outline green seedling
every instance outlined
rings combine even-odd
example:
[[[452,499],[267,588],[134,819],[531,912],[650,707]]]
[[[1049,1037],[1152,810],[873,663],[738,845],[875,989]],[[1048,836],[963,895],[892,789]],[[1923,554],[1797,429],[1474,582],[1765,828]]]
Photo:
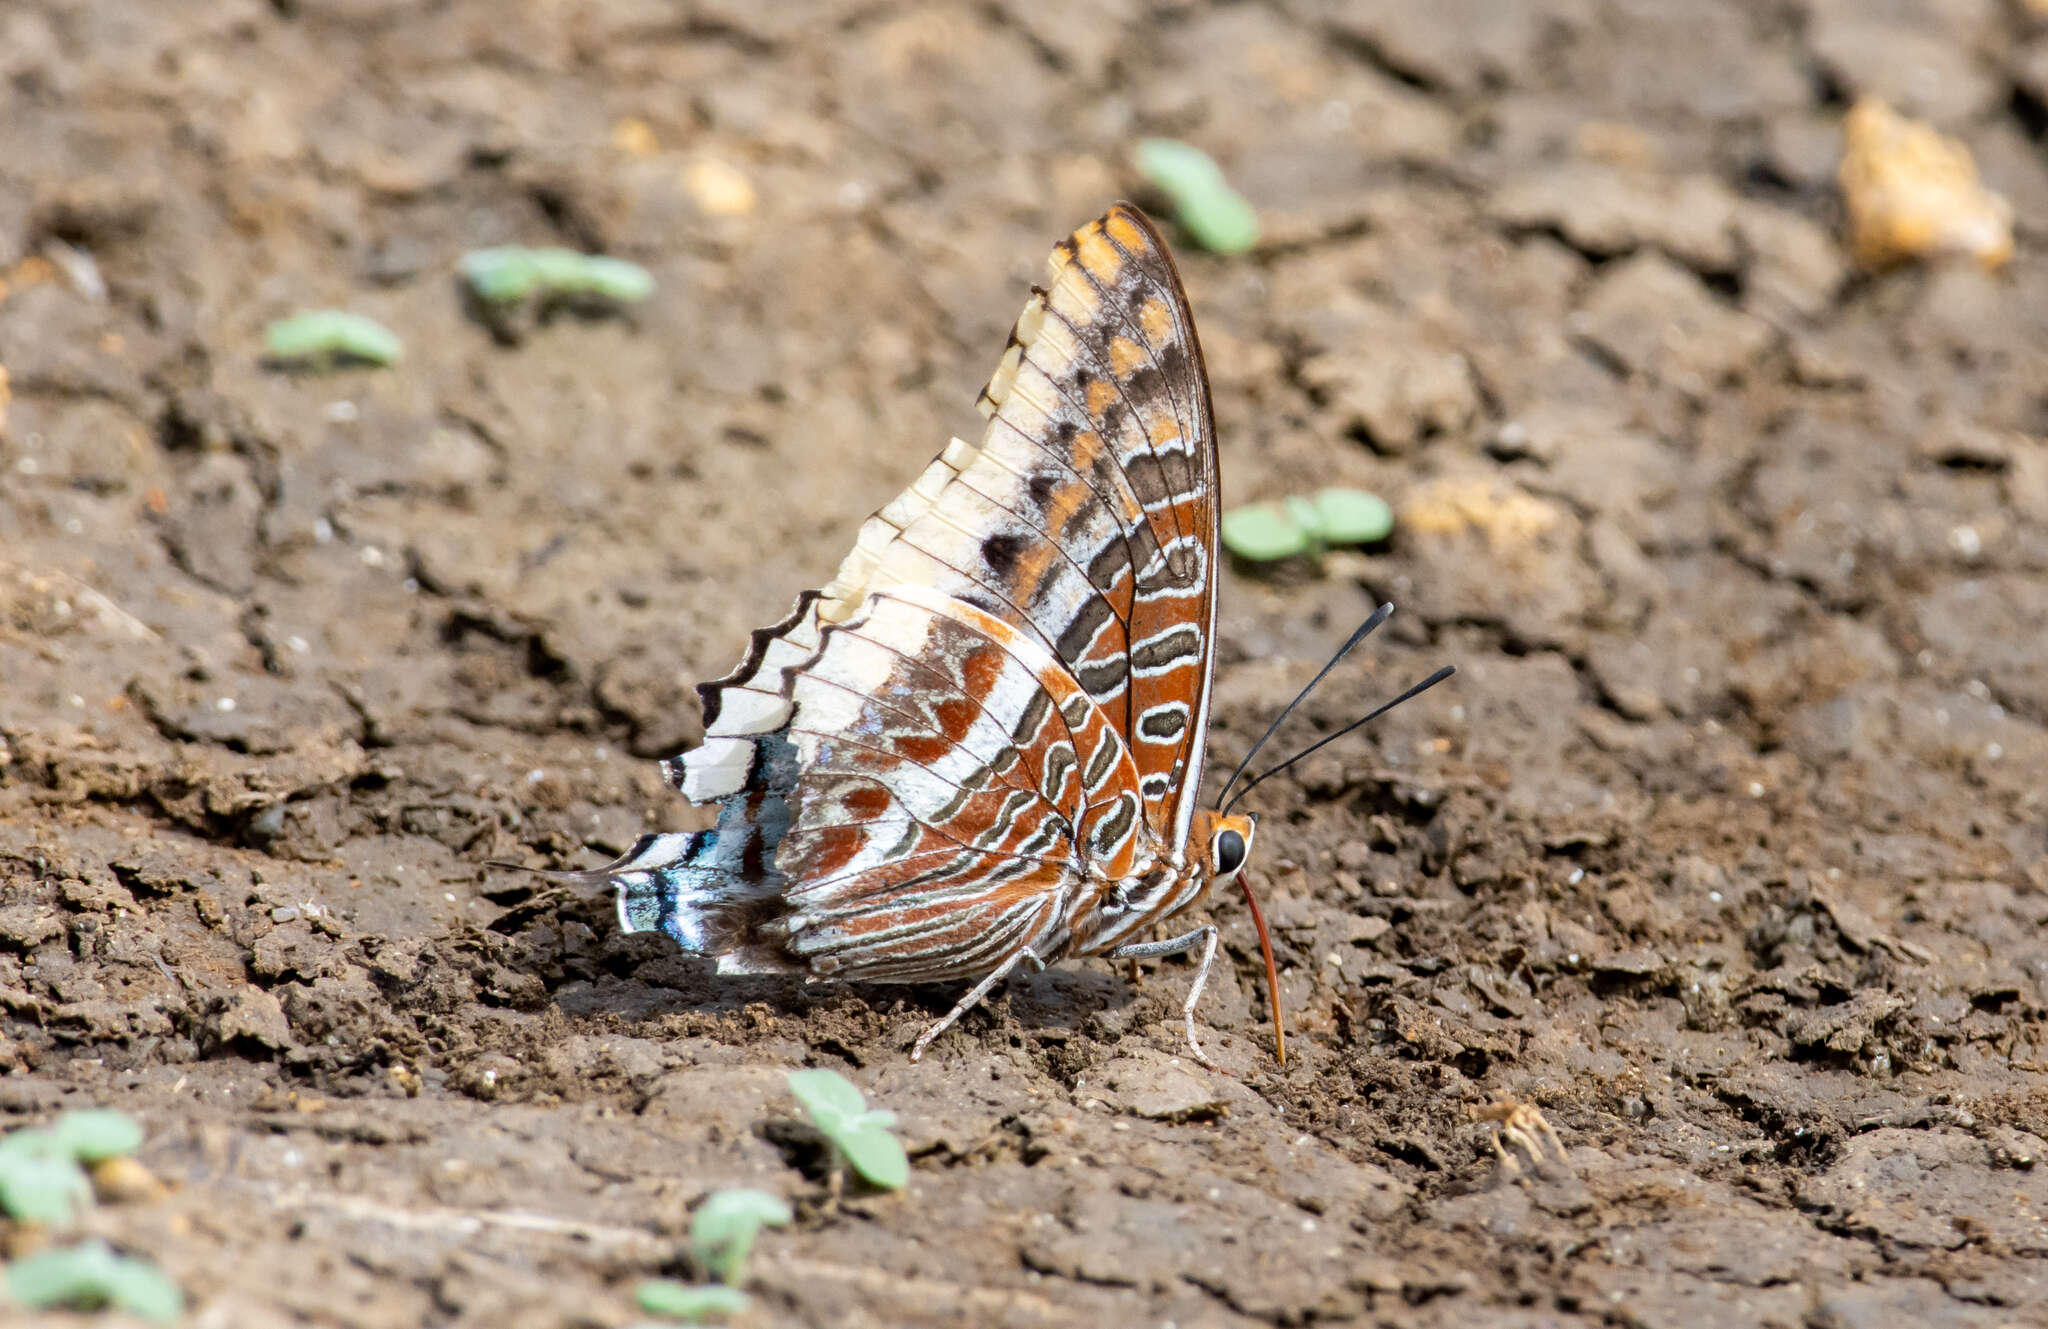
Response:
[[[90,1109],[66,1113],[58,1118],[50,1130],[77,1161],[89,1164],[133,1152],[140,1147],[143,1139],[141,1127],[132,1118],[121,1112],[105,1109]]]
[[[635,1290],[636,1300],[642,1309],[653,1314],[668,1316],[689,1323],[700,1323],[733,1315],[746,1309],[749,1299],[736,1288],[720,1285],[693,1286],[670,1280],[648,1280],[640,1283]]]
[[[1229,185],[1217,163],[1200,149],[1178,140],[1154,138],[1140,141],[1133,156],[1139,173],[1170,199],[1181,227],[1203,248],[1225,255],[1244,253],[1258,243],[1259,223],[1255,207]]]
[[[1375,495],[1352,489],[1327,488],[1308,498],[1290,497],[1279,503],[1256,504],[1231,510],[1222,516],[1220,537],[1227,550],[1248,562],[1271,562],[1318,551],[1329,546],[1377,543],[1390,535],[1394,521],[1391,507]]]
[[[459,264],[461,275],[477,298],[490,305],[515,304],[537,295],[544,300],[588,299],[620,304],[638,303],[648,298],[655,289],[654,279],[644,267],[617,258],[581,254],[569,249],[504,246],[470,252]]]
[[[836,1071],[820,1069],[789,1072],[788,1077],[791,1090],[819,1130],[831,1141],[839,1158],[871,1185],[879,1189],[899,1189],[907,1183],[910,1165],[901,1144],[889,1131],[896,1121],[894,1112],[868,1109],[859,1090]]]
[[[761,1227],[787,1225],[794,1217],[788,1204],[778,1197],[760,1190],[744,1188],[715,1192],[696,1210],[691,1229],[692,1250],[697,1262],[725,1285],[737,1285],[742,1281],[745,1262]]]
[[[397,336],[369,317],[338,310],[320,310],[301,313],[268,325],[265,342],[271,359],[284,364],[300,365],[325,370],[347,361],[389,366],[403,357],[403,344]]]
[[[17,1130],[0,1139],[0,1211],[19,1221],[58,1224],[70,1223],[79,1208],[91,1201],[92,1187],[81,1165],[132,1152],[142,1140],[140,1127],[126,1115],[108,1110],[89,1110],[64,1114],[48,1128]]]
[[[178,1285],[152,1263],[118,1254],[103,1241],[93,1240],[71,1247],[49,1250],[7,1266],[4,1286],[10,1300],[35,1309],[64,1308],[91,1310],[111,1307],[146,1320],[165,1322],[176,1320],[183,1312],[183,1297]]]
[[[49,1130],[18,1130],[0,1141],[0,1208],[15,1220],[56,1226],[70,1223],[79,1209],[92,1201],[90,1180],[70,1150]]]

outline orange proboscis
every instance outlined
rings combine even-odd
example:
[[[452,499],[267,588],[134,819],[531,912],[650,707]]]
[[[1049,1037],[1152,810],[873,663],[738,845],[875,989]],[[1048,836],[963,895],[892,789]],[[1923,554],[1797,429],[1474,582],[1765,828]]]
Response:
[[[1266,967],[1270,1006],[1275,1029],[1276,1060],[1284,1066],[1285,1060],[1284,1028],[1276,965],[1268,931],[1262,912],[1253,891],[1248,872],[1241,869],[1238,875],[1258,936]]]

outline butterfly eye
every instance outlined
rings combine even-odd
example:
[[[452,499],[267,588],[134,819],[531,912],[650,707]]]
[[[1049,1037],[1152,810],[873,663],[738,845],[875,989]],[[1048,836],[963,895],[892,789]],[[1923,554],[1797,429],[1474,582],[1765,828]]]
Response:
[[[1212,844],[1212,854],[1216,875],[1227,876],[1237,871],[1243,864],[1247,855],[1247,844],[1242,834],[1234,829],[1224,829],[1217,834]]]

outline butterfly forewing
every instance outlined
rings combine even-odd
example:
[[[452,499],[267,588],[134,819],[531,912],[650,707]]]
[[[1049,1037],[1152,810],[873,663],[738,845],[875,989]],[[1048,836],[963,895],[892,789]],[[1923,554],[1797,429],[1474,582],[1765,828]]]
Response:
[[[1039,637],[1123,734],[1137,770],[1144,823],[1172,853],[1181,847],[1199,782],[1214,596],[1216,457],[1207,387],[1188,303],[1167,249],[1141,212],[1120,206],[1055,248],[1044,290],[1035,291],[979,404],[990,422],[978,448],[956,443],[912,490],[873,521],[834,588],[907,582],[930,585],[974,604]]]

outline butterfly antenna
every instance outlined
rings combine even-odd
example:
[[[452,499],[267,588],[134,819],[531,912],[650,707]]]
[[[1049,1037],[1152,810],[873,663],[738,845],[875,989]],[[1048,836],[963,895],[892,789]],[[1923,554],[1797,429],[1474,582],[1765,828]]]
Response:
[[[1227,815],[1230,806],[1265,780],[1293,766],[1301,760],[1429,689],[1455,673],[1455,666],[1446,665],[1384,704],[1252,779],[1220,811]]]
[[[1335,653],[1321,670],[1276,717],[1243,758],[1218,796],[1217,804],[1218,810],[1227,812],[1230,791],[1258,753],[1292,712],[1304,701],[1347,654],[1388,619],[1395,609],[1390,601],[1379,606]]]

